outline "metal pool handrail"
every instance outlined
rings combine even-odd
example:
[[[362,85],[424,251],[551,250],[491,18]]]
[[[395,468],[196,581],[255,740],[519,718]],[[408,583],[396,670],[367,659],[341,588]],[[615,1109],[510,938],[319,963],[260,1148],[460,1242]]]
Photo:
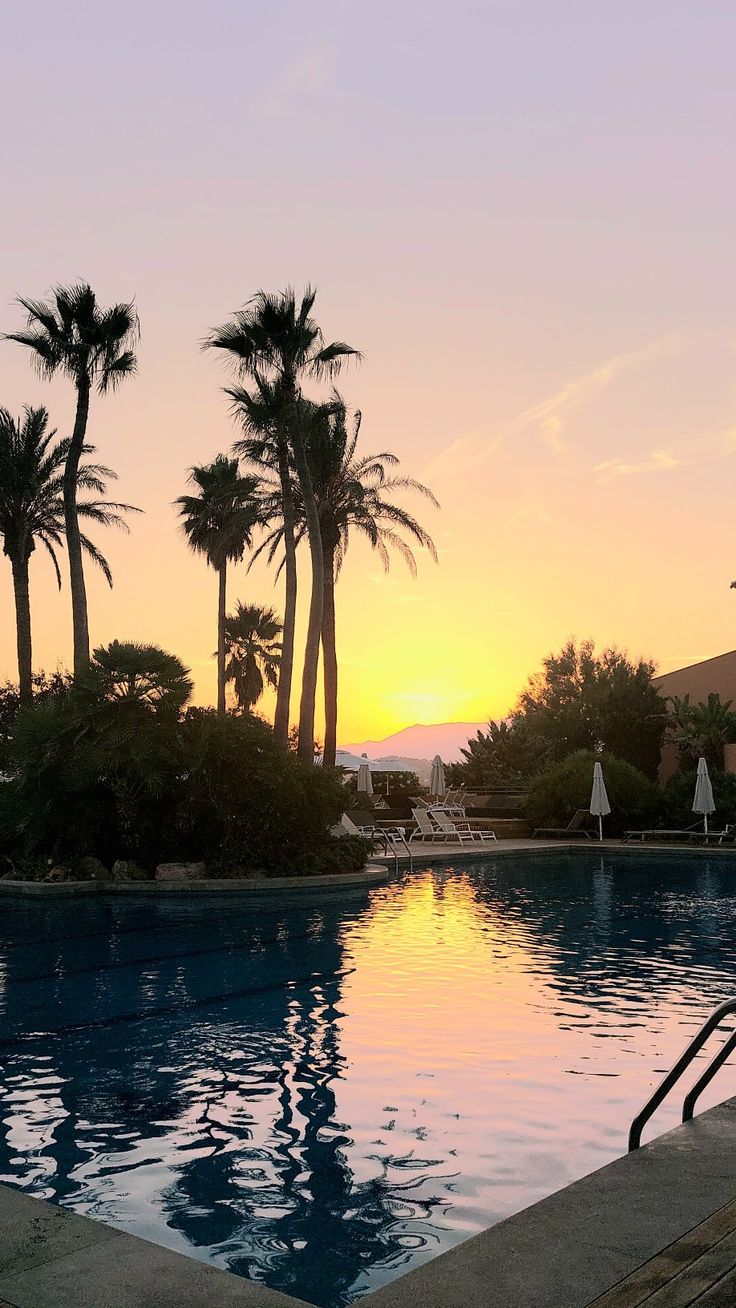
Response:
[[[395,873],[398,873],[399,865],[399,846],[403,846],[409,858],[410,871],[413,871],[413,855],[409,844],[406,839],[404,834],[396,829],[383,829],[375,827],[373,831],[373,839],[383,841],[386,854],[393,853]]]
[[[640,1146],[643,1128],[689,1066],[709,1037],[725,1017],[736,1014],[736,996],[717,1007],[689,1043],[679,1058],[632,1122],[629,1134],[628,1149],[631,1153]],[[736,1029],[722,1045],[684,1099],[682,1118],[683,1122],[691,1120],[697,1099],[736,1047]]]

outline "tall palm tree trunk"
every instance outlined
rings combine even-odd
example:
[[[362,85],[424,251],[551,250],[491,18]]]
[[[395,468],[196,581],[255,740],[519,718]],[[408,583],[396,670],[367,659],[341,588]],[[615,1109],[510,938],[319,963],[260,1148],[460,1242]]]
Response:
[[[28,558],[14,558],[12,560],[12,566],[16,619],[17,650],[20,697],[20,705],[27,706],[32,703],[32,649],[29,589]]]
[[[279,450],[279,471],[281,490],[285,556],[285,604],[281,656],[274,723],[274,735],[284,746],[288,746],[291,693],[293,674],[295,628],[298,583],[297,574],[295,532],[295,515],[289,468],[288,452],[285,448]]]
[[[338,667],[336,646],[334,550],[329,546],[325,546],[323,553],[324,587],[324,598],[322,624],[322,641],[325,717],[325,732],[323,758],[323,767],[334,767],[336,762],[338,683]]]
[[[63,491],[66,544],[69,563],[70,587],[72,607],[74,675],[78,677],[89,665],[89,637],[87,603],[77,505],[77,485],[79,464],[83,449],[88,421],[90,386],[87,376],[84,372],[77,381],[77,403],[74,427],[64,470]]]
[[[286,384],[286,409],[289,416],[289,429],[294,461],[301,491],[310,549],[312,583],[304,661],[298,735],[298,755],[305,763],[314,764],[314,726],[319,654],[324,596],[324,576],[320,522],[304,441],[297,414],[295,382]]]
[[[217,712],[225,715],[225,663],[226,659],[225,642],[226,594],[227,562],[223,561],[218,569],[218,632],[217,655]]]

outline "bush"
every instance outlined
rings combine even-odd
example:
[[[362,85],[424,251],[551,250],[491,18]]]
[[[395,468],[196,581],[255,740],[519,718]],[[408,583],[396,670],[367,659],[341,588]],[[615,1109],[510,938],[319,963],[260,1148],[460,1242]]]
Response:
[[[93,676],[82,688],[18,714],[9,753],[10,780],[0,785],[0,855],[13,863],[72,862],[91,855],[110,866],[117,858],[133,860],[150,869],[165,861],[204,861],[212,873],[251,869],[273,874],[350,870],[365,864],[366,842],[335,841],[328,832],[344,810],[344,789],[334,774],[301,763],[277,743],[269,726],[249,716],[220,716],[209,710],[189,710],[183,718],[170,703],[164,709],[146,697],[121,698],[103,692]]]
[[[651,818],[656,811],[658,803],[656,790],[644,775],[627,762],[612,755],[581,751],[549,768],[532,780],[528,795],[528,814],[535,826],[565,826],[578,809],[589,809],[594,762],[601,762],[612,814],[605,819],[606,830],[613,835],[627,828],[634,827]]]

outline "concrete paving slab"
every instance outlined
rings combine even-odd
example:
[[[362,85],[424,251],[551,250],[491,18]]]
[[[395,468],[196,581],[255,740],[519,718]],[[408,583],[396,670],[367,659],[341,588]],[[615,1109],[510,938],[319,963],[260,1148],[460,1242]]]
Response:
[[[0,1278],[21,1272],[36,1265],[73,1253],[108,1237],[110,1229],[104,1225],[83,1219],[55,1205],[43,1202],[11,1188],[0,1186]]]
[[[304,1302],[105,1225],[5,1187],[0,1187],[0,1308],[4,1302],[15,1308],[304,1308]]]

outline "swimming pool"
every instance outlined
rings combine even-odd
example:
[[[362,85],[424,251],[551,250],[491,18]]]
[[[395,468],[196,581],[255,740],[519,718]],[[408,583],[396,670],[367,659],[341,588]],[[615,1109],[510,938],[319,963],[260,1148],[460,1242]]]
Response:
[[[43,900],[0,899],[0,1180],[322,1306],[336,1308],[624,1152],[629,1121],[709,1009],[736,990],[736,860],[582,852],[513,858],[492,857],[448,869],[421,870],[370,891],[339,895],[315,890],[260,902],[238,892]],[[733,1069],[725,1067],[701,1107],[736,1092]],[[675,1104],[657,1115],[656,1132],[676,1122]]]

